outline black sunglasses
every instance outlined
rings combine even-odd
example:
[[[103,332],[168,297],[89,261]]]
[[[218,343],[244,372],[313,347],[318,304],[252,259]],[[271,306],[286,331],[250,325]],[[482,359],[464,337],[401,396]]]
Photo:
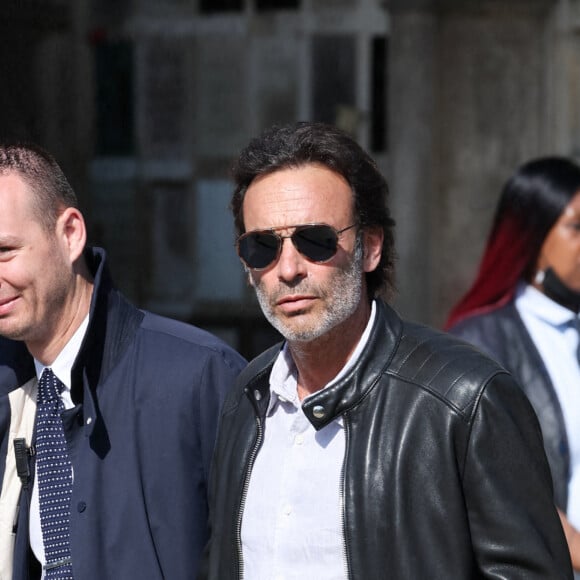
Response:
[[[247,267],[256,270],[265,269],[277,260],[280,254],[284,238],[290,238],[296,250],[310,261],[320,263],[328,261],[336,254],[338,247],[338,239],[342,233],[356,226],[356,223],[345,228],[338,230],[327,224],[304,224],[306,225],[288,226],[248,232],[242,235],[237,239],[236,246],[238,254]],[[287,229],[295,228],[291,235],[285,236],[276,233],[276,229]]]

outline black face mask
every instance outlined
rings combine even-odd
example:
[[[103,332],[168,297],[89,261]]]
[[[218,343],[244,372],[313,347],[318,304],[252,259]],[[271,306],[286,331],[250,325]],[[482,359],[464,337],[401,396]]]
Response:
[[[580,292],[577,292],[567,287],[560,279],[551,268],[547,268],[543,273],[543,279],[539,281],[545,294],[550,298],[559,304],[577,313],[580,311]]]

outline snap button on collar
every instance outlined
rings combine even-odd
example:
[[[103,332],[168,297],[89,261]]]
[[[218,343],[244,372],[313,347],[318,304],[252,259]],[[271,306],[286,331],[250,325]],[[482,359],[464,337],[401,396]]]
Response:
[[[313,407],[312,412],[314,417],[318,419],[322,419],[326,416],[326,412],[323,406],[319,405],[317,405]]]

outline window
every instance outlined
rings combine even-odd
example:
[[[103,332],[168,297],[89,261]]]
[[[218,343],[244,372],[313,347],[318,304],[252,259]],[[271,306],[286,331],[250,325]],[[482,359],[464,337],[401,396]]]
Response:
[[[199,5],[200,13],[205,14],[232,11],[236,11],[238,12],[242,10],[244,5],[244,0],[200,0]]]
[[[373,152],[382,152],[386,150],[388,123],[387,125],[388,73],[387,48],[387,39],[381,35],[372,39],[371,104],[371,117],[369,141]]]
[[[199,0],[199,10],[201,14],[207,14],[223,12],[241,12],[248,4],[248,0]],[[289,9],[300,9],[300,0],[254,0],[253,4],[257,12],[262,12]]]
[[[300,9],[300,0],[255,0],[255,7],[258,12],[263,11],[269,11],[287,9]]]
[[[317,36],[313,37],[312,54],[313,120],[335,124],[342,109],[355,109],[355,39],[351,36]]]
[[[105,156],[118,156],[129,155],[134,152],[134,110],[133,87],[133,55],[132,46],[128,41],[115,42],[99,41],[95,46],[96,92],[96,150],[98,155]]]

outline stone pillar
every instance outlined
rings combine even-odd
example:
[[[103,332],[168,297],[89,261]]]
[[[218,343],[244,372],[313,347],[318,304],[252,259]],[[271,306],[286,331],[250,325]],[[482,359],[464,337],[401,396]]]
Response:
[[[490,0],[484,3],[473,0],[391,0],[389,6],[391,17],[390,137],[392,206],[398,223],[397,242],[400,257],[397,306],[407,316],[438,326],[442,325],[449,310],[473,279],[501,186],[517,166],[531,157],[554,152],[550,133],[547,72],[550,67],[549,32],[557,0]]]
[[[433,165],[436,55],[433,49],[436,39],[436,17],[428,2],[403,2],[394,2],[390,7],[391,25],[389,51],[389,87],[390,169],[389,173],[390,203],[396,223],[396,245],[398,254],[396,307],[404,314],[422,320],[429,320],[431,262],[429,248],[431,235],[429,202],[434,185]]]

